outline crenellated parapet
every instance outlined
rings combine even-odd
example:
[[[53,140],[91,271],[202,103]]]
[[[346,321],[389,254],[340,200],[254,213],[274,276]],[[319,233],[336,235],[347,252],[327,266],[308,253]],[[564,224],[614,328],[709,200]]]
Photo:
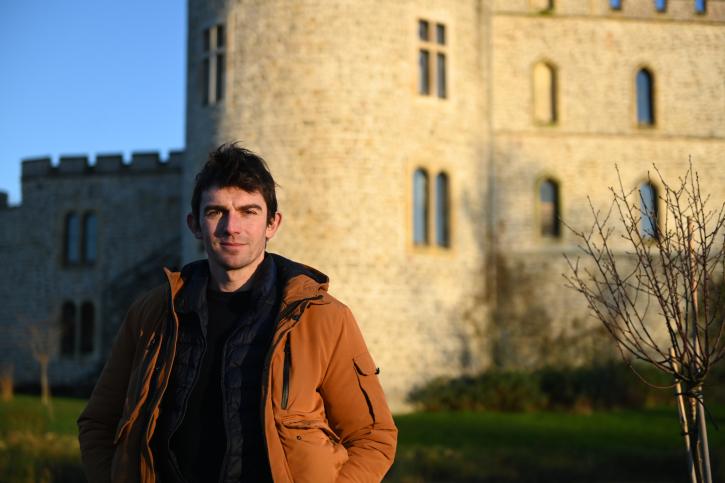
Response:
[[[54,165],[50,157],[29,158],[22,161],[22,179],[56,176],[75,175],[122,174],[134,174],[164,172],[179,172],[182,164],[183,151],[171,151],[167,158],[162,158],[159,152],[150,151],[148,152],[133,152],[130,160],[124,160],[123,154],[98,154],[93,161],[87,156],[60,156],[58,164]]]
[[[571,16],[604,18],[609,20],[614,19],[653,21],[685,21],[706,24],[725,23],[725,1],[719,0],[667,0],[656,2],[652,0],[597,0],[589,2],[580,0],[491,0],[492,10],[495,14],[504,15],[514,14],[545,15],[553,17]]]

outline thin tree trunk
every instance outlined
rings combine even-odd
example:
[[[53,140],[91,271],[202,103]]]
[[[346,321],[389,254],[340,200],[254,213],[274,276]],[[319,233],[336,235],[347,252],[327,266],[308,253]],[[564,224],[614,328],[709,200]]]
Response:
[[[682,383],[680,377],[676,375],[675,392],[675,396],[681,428],[685,441],[685,447],[688,459],[688,472],[690,476],[691,483],[698,483],[697,475],[694,462],[692,449],[690,428],[688,415]],[[671,347],[670,352],[672,360],[672,367],[675,374],[679,375],[681,369],[675,358],[675,349]]]
[[[41,403],[46,406],[50,417],[53,418],[53,409],[51,399],[51,393],[48,374],[48,370],[49,358],[46,356],[39,358],[39,362],[41,370]]]

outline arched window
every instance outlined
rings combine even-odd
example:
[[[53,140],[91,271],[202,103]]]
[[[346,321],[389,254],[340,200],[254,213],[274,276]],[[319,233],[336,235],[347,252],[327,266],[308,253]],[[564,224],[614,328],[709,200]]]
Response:
[[[539,190],[539,213],[540,231],[542,236],[551,237],[560,237],[559,191],[558,184],[554,181],[550,179],[545,179],[540,183]]]
[[[448,174],[441,172],[436,176],[435,189],[435,196],[436,242],[438,246],[447,247],[450,245],[450,213],[449,186]]]
[[[67,264],[75,264],[80,262],[80,222],[79,217],[76,213],[72,212],[66,215],[64,231],[64,259]]]
[[[706,12],[706,0],[695,0],[695,12],[701,14]]]
[[[610,8],[613,10],[621,10],[622,1],[620,0],[609,0]]]
[[[76,310],[75,305],[73,302],[67,301],[62,305],[61,313],[60,328],[60,352],[62,356],[69,357],[73,357],[75,353],[75,340]]]
[[[639,188],[640,204],[640,233],[643,238],[658,239],[658,195],[656,187],[649,182],[641,183]]]
[[[96,216],[93,212],[89,212],[84,215],[83,224],[82,253],[84,262],[89,263],[94,263],[96,259],[97,236],[96,229]]]
[[[638,72],[636,78],[637,106],[637,119],[639,125],[654,125],[655,121],[654,104],[653,89],[654,91],[654,81],[652,73],[647,69],[642,68]]]
[[[420,168],[414,172],[413,179],[413,238],[414,244],[420,245],[428,243],[428,215],[429,211],[428,182],[428,174],[424,169]]]
[[[539,62],[534,67],[533,75],[534,95],[534,118],[537,123],[544,124],[551,124],[557,122],[557,93],[556,70],[552,65],[544,62]]]
[[[93,304],[90,302],[84,302],[81,307],[80,341],[80,354],[88,354],[93,352],[94,342],[94,334],[95,326],[94,321],[95,312]]]
[[[655,7],[658,12],[665,12],[666,10],[666,0],[655,0]]]

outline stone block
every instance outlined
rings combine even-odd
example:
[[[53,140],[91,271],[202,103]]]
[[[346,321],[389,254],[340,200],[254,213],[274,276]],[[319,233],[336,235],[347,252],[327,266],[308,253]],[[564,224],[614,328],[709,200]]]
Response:
[[[109,173],[118,172],[122,169],[123,165],[123,156],[120,154],[107,154],[103,155],[98,155],[96,158],[95,168],[95,172],[100,173]]]
[[[62,174],[81,174],[85,172],[89,166],[88,160],[88,156],[61,156],[58,168],[58,172]]]
[[[159,167],[160,157],[158,152],[134,152],[129,166],[132,171],[151,171],[156,169]]]
[[[24,178],[28,177],[45,176],[51,172],[52,167],[50,157],[38,158],[26,159],[22,161],[22,177]]]

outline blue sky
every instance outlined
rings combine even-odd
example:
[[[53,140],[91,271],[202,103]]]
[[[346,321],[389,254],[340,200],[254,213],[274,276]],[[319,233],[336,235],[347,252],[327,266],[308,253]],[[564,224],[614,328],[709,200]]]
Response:
[[[0,179],[0,191],[8,191],[12,205],[20,201],[20,160],[28,157],[51,156],[54,162],[63,154],[123,153],[127,159],[132,151],[161,151],[164,157],[169,150],[184,148],[184,110],[186,30],[186,0],[126,0],[122,2],[79,0],[64,2],[57,0],[0,1]]]

